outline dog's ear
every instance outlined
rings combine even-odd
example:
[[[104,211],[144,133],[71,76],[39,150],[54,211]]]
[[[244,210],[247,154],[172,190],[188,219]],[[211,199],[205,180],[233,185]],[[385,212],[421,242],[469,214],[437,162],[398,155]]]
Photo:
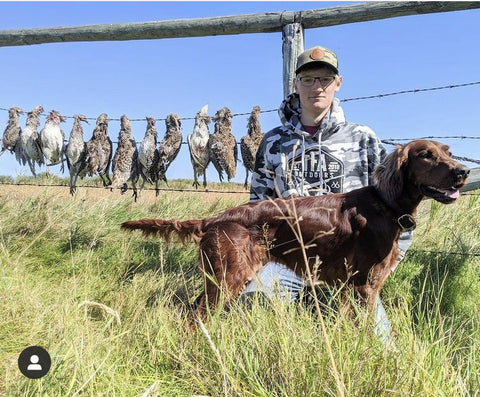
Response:
[[[387,156],[382,163],[377,166],[374,172],[374,177],[377,187],[383,194],[388,201],[395,201],[398,196],[403,192],[404,171],[408,162],[408,146],[403,146],[397,145],[394,151]]]

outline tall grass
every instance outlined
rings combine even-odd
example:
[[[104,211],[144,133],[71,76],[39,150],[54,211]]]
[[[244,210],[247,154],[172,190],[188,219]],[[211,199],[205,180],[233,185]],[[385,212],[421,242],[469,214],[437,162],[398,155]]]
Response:
[[[120,232],[119,225],[122,221],[142,217],[183,218],[202,218],[245,201],[245,196],[221,196],[207,201],[195,195],[161,194],[156,201],[133,203],[130,198],[117,195],[90,201],[80,194],[74,199],[56,198],[49,188],[35,190],[23,200],[10,193],[0,196],[0,388],[0,395],[15,396],[190,396],[197,395],[220,396],[361,396],[475,396],[480,388],[480,332],[478,306],[480,287],[480,257],[466,254],[479,251],[480,200],[478,196],[463,196],[457,204],[445,207],[430,201],[422,203],[414,245],[387,283],[381,295],[392,325],[392,343],[386,347],[374,335],[367,313],[359,306],[356,319],[327,312],[322,319],[306,308],[277,301],[268,306],[253,301],[251,309],[239,303],[228,312],[218,311],[203,326],[191,331],[187,325],[187,308],[201,288],[202,280],[196,269],[196,247],[163,242],[134,233]],[[17,368],[18,355],[28,345],[40,345],[48,350],[52,358],[52,368],[44,378],[33,380],[24,377]],[[328,350],[333,352],[334,366]]]

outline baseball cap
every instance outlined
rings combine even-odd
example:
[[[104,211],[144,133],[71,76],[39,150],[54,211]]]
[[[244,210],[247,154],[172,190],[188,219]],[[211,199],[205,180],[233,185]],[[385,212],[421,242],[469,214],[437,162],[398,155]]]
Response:
[[[315,63],[327,65],[334,69],[338,75],[338,60],[336,54],[327,48],[319,46],[316,46],[306,50],[299,55],[297,59],[296,71],[295,72],[297,75],[301,69],[308,65],[317,64]]]

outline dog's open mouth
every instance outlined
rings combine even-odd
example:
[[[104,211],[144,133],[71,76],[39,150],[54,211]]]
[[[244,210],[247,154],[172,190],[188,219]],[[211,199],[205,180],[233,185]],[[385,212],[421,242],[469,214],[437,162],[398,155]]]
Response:
[[[460,193],[457,187],[452,187],[448,189],[443,189],[422,185],[422,192],[424,195],[442,203],[446,204],[450,203],[454,201],[460,197]]]

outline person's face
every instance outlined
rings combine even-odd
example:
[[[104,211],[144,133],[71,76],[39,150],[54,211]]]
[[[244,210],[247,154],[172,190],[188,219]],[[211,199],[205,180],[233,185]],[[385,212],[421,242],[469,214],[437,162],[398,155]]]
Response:
[[[342,81],[342,77],[335,74],[330,68],[320,66],[302,71],[296,76],[295,83],[295,90],[299,96],[302,109],[302,112],[307,112],[312,115],[316,115],[320,114],[330,107],[333,101],[335,93],[340,89]],[[312,85],[310,87],[311,79],[316,77],[321,78],[314,80]],[[328,77],[333,78],[330,83]]]

